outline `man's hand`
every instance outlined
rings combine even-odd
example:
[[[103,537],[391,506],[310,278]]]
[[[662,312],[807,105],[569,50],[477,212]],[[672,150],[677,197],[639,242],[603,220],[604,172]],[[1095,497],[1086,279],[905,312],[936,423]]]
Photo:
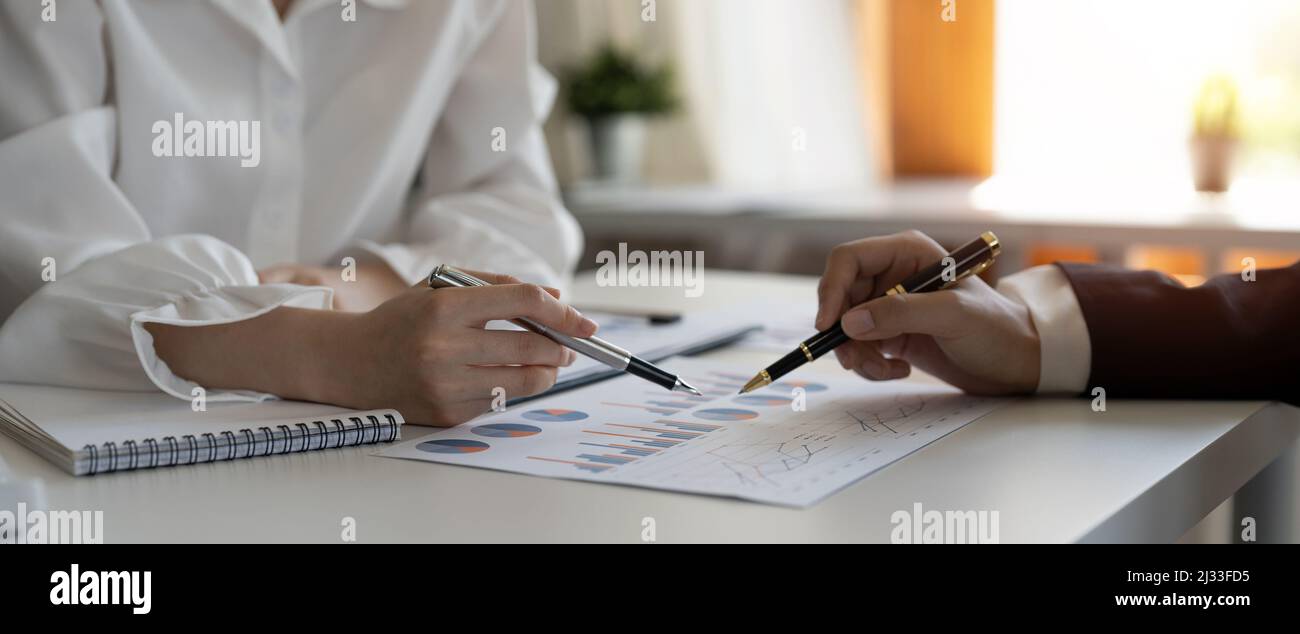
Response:
[[[345,312],[366,312],[405,291],[409,286],[389,267],[382,263],[362,263],[356,266],[355,280],[345,280],[343,267],[324,267],[289,264],[272,266],[257,273],[262,284],[286,283],[308,286],[325,286],[334,290],[333,309]]]
[[[816,325],[819,330],[832,326],[838,320],[852,341],[835,349],[841,365],[871,380],[887,380],[907,377],[913,365],[967,392],[982,394],[1032,393],[1039,383],[1040,341],[1027,308],[999,294],[978,277],[970,277],[951,289],[923,294],[880,296],[887,290],[919,270],[943,258],[948,253],[931,238],[915,231],[883,237],[869,238],[837,246],[832,251],[819,287],[819,308]]]

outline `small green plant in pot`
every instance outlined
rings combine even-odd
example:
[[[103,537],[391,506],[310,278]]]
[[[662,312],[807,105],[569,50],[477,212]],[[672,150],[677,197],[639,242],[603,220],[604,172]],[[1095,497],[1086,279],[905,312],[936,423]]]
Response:
[[[1237,87],[1231,79],[1224,77],[1212,77],[1205,82],[1197,99],[1194,111],[1194,129],[1190,144],[1194,181],[1196,189],[1203,192],[1225,192],[1230,185],[1233,165],[1240,136],[1240,128]]]
[[[565,73],[566,100],[569,110],[587,122],[596,175],[601,180],[626,182],[638,180],[641,175],[647,120],[652,117],[670,114],[678,108],[678,99],[673,86],[673,72],[669,65],[650,67],[639,62],[629,53],[606,43],[582,65]]]

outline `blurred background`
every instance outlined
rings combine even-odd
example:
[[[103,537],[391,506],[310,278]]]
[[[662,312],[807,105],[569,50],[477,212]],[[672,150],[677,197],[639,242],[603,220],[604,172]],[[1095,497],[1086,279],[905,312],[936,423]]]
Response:
[[[580,268],[594,268],[594,252],[626,242],[630,248],[704,250],[708,268],[819,274],[830,246],[851,239],[917,227],[951,246],[993,229],[1008,249],[991,276],[1054,260],[1098,261],[1166,271],[1192,285],[1217,272],[1239,271],[1248,257],[1262,269],[1300,259],[1300,37],[1300,3],[1292,0],[537,0],[542,63],[561,80],[561,93],[546,131],[566,200],[586,231],[589,244]]]

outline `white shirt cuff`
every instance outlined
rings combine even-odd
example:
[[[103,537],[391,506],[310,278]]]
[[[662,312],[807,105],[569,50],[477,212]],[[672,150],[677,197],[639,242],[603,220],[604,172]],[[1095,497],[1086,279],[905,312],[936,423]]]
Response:
[[[997,286],[998,291],[1028,308],[1039,336],[1041,353],[1039,382],[1037,392],[1041,394],[1078,394],[1085,391],[1091,368],[1091,342],[1081,308],[1070,284],[1063,272],[1056,265],[1045,265],[1032,268],[1002,279]]]

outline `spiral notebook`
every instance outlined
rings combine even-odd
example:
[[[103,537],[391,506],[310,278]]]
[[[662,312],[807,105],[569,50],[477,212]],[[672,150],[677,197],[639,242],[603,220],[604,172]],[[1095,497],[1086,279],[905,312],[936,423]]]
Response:
[[[404,419],[394,410],[355,411],[326,405],[289,401],[270,401],[258,403],[207,403],[203,411],[196,411],[190,402],[159,393],[115,392],[8,384],[0,384],[0,431],[74,475],[90,475],[136,469],[184,465],[397,441]]]

